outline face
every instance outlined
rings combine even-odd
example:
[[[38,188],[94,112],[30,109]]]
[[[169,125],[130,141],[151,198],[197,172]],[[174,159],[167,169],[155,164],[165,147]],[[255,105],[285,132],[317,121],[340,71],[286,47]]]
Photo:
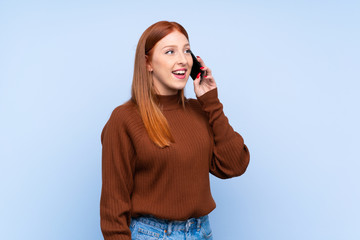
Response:
[[[149,59],[147,66],[147,70],[152,72],[154,84],[157,93],[161,95],[175,95],[180,90],[184,88],[188,80],[193,62],[190,52],[190,46],[186,37],[182,33],[175,31],[162,38],[154,47],[153,46],[151,59]]]

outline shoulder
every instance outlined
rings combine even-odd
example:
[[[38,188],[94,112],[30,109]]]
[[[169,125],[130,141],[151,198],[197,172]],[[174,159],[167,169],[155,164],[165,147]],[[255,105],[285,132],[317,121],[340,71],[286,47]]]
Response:
[[[112,112],[107,122],[104,127],[104,129],[108,127],[109,129],[109,127],[113,129],[126,128],[133,122],[140,118],[140,114],[138,112],[137,105],[131,100],[129,100],[123,104],[116,107]]]
[[[112,112],[109,120],[113,120],[118,122],[122,122],[130,120],[130,119],[136,115],[138,115],[137,105],[131,100],[129,100],[123,104],[116,107]]]
[[[141,119],[140,115],[137,110],[137,105],[133,102],[130,100],[121,105],[116,107],[112,112],[101,133],[101,141],[103,142],[104,137],[107,136],[120,135],[124,134],[128,134],[131,129],[131,126],[133,126],[134,122],[138,122],[142,120]]]

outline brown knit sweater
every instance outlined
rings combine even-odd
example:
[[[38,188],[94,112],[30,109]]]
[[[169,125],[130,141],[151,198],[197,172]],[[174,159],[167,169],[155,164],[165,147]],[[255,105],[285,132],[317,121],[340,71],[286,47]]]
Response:
[[[249,163],[249,152],[241,136],[233,130],[223,112],[223,107],[217,96],[217,89],[213,89],[197,99],[186,99],[185,110],[178,102],[177,95],[169,96],[159,96],[159,103],[168,122],[175,141],[168,147],[162,149],[156,146],[149,138],[135,104],[130,101],[116,108],[112,113],[102,132],[101,139],[103,148],[102,153],[102,188],[100,205],[101,229],[105,240],[131,240],[131,234],[129,227],[131,217],[147,214],[160,218],[172,220],[183,220],[193,217],[199,217],[208,214],[216,207],[210,191],[209,172],[222,179],[238,176],[244,173]]]

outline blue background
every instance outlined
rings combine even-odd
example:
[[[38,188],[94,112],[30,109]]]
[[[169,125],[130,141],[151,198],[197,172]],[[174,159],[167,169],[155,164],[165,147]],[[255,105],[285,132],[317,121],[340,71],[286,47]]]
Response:
[[[143,31],[153,23],[162,20],[178,21],[187,29],[193,51],[211,68],[219,89],[219,97],[234,129],[242,135],[251,152],[251,162],[244,176],[228,180],[221,180],[211,176],[212,191],[217,207],[210,215],[215,239],[227,240],[240,239],[274,239],[278,240],[329,239],[360,239],[359,143],[360,37],[360,5],[358,1],[186,1],[135,1],[128,3],[116,1],[8,1],[0,0],[0,216],[0,239],[102,239],[99,223],[99,203],[101,187],[101,154],[100,133],[112,110],[129,98],[136,44]],[[186,88],[186,97],[194,97],[191,78]]]

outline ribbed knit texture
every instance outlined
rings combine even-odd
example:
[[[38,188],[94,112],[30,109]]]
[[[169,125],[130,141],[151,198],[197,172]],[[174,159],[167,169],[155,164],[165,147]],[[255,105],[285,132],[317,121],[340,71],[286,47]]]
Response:
[[[135,104],[130,101],[116,108],[111,115],[103,130],[101,137],[103,147],[102,156],[102,189],[100,205],[101,229],[105,240],[131,240],[131,234],[129,227],[131,216],[135,216],[149,214],[159,218],[171,220],[185,220],[189,218],[203,216],[210,213],[216,206],[210,191],[209,172],[222,179],[238,176],[244,173],[249,163],[249,152],[241,136],[233,130],[223,112],[223,107],[218,98],[217,89],[213,89],[197,99],[187,99],[184,109],[178,102],[177,95],[169,96],[159,96],[159,104],[169,124],[175,142],[165,148],[159,148],[149,138]]]

